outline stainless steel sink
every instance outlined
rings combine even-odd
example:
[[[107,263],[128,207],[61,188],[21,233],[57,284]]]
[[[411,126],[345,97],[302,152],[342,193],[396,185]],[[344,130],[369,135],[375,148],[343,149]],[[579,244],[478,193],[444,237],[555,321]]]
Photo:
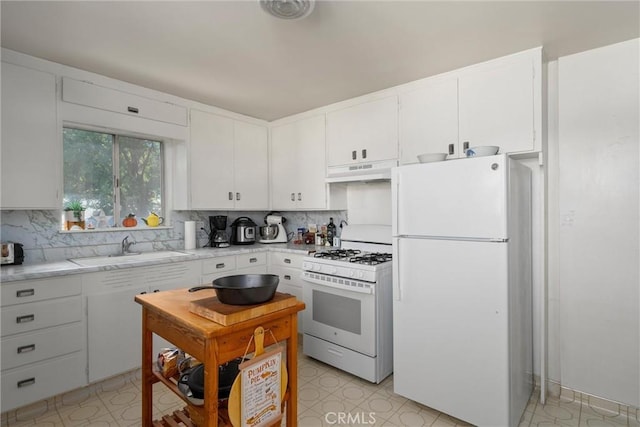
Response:
[[[70,259],[70,261],[80,266],[87,267],[140,263],[148,261],[192,256],[190,254],[176,251],[160,251],[158,252],[148,252],[136,254],[132,253],[124,255],[102,256]]]

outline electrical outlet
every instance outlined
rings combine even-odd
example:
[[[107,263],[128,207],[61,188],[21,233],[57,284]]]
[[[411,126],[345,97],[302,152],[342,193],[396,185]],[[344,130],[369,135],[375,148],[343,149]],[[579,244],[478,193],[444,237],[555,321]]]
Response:
[[[204,226],[204,221],[196,221],[196,229],[197,231],[201,231]]]

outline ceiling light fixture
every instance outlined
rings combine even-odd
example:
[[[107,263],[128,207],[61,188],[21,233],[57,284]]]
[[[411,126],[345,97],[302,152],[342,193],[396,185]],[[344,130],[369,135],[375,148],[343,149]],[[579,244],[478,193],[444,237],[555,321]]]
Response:
[[[305,18],[307,16],[314,10],[315,0],[259,0],[262,9],[271,15],[281,19],[294,20]]]

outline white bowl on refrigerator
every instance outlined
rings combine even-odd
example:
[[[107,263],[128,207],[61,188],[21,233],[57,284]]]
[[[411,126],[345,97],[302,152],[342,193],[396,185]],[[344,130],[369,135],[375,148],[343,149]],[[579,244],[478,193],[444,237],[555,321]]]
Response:
[[[447,153],[425,153],[417,156],[418,159],[420,163],[426,163],[442,161],[446,159],[447,155]]]

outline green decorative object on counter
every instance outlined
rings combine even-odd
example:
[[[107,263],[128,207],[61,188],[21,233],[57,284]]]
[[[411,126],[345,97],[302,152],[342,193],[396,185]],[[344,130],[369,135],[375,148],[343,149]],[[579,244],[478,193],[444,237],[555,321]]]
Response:
[[[68,203],[64,209],[65,213],[65,230],[71,230],[75,227],[79,227],[81,229],[85,229],[85,208],[80,201],[75,200]]]

